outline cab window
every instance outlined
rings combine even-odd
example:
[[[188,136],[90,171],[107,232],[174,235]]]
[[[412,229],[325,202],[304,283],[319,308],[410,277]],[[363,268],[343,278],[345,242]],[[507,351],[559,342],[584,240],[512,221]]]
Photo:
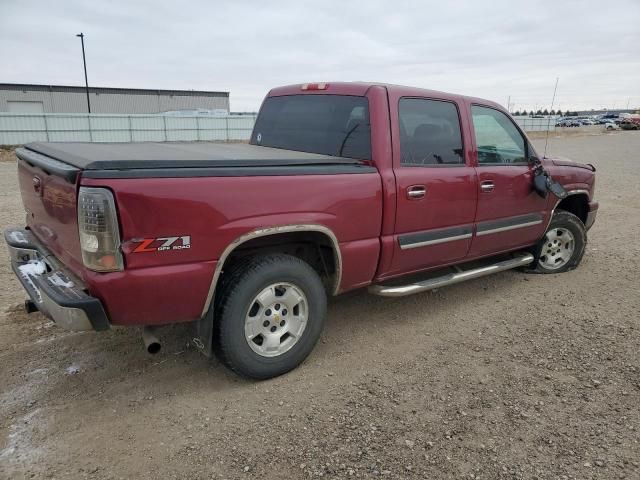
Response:
[[[401,98],[399,104],[399,118],[401,157],[401,166],[460,166],[464,164],[462,137],[458,112],[456,105],[451,102],[416,98]]]
[[[526,163],[526,142],[524,138],[507,115],[495,109],[481,106],[472,105],[472,117],[478,155],[478,163],[494,165],[499,164],[521,164]]]
[[[295,95],[268,97],[264,101],[254,127],[250,143],[255,145],[365,160],[371,159],[371,139],[368,101],[366,97],[316,94]]]

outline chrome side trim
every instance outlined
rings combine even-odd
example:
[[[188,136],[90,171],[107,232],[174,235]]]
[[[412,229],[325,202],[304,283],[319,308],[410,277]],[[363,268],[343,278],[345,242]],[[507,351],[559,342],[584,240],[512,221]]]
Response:
[[[511,230],[537,225],[542,223],[542,219],[538,220],[529,222],[502,227],[489,230],[479,231],[476,234],[476,236],[481,236],[498,233]]]
[[[406,285],[396,286],[372,285],[368,288],[369,293],[381,296],[390,297],[400,297],[422,292],[445,286],[454,284],[510,269],[530,264],[534,259],[533,254],[528,253],[487,266],[469,270],[451,273],[438,277]]]
[[[405,250],[410,249],[417,248],[425,246],[438,244],[464,239],[471,238],[473,234],[469,233],[467,234],[459,235],[455,236],[419,242],[415,243],[400,245],[401,250]]]
[[[237,238],[227,246],[219,258],[206,299],[202,312],[201,317],[205,316],[209,308],[214,295],[216,286],[222,272],[226,260],[232,252],[242,244],[250,240],[261,237],[294,232],[318,232],[328,236],[332,243],[336,268],[336,274],[333,289],[333,294],[336,295],[339,291],[342,273],[342,258],[339,243],[333,231],[327,227],[317,224],[298,224],[292,225],[276,226],[254,230]]]
[[[427,230],[402,234],[398,235],[398,242],[401,250],[411,249],[425,246],[438,244],[467,238],[471,238],[473,231],[473,224],[468,224]]]

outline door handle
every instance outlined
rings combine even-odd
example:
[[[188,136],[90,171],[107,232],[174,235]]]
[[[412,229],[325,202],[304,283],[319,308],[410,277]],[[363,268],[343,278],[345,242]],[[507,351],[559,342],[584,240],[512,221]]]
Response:
[[[407,188],[407,197],[414,200],[417,199],[424,198],[426,194],[426,187],[423,185],[415,185]]]
[[[495,188],[494,182],[490,180],[486,180],[488,181],[482,181],[480,185],[480,188],[482,192],[487,193],[492,192]]]

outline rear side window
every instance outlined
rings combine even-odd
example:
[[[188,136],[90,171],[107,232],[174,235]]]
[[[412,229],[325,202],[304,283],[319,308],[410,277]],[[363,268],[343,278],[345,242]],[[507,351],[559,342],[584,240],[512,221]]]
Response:
[[[365,97],[353,96],[321,95],[297,95],[269,97],[264,102],[254,127],[250,143],[256,145],[359,159],[371,159],[370,123],[368,101]]]
[[[408,166],[452,166],[464,164],[463,147],[458,111],[456,105],[450,102],[412,98],[402,98],[399,103],[400,141],[401,151],[401,164]]]
[[[472,105],[472,117],[478,153],[478,164],[517,164],[526,163],[526,145],[525,140],[513,123],[504,113],[491,108]]]

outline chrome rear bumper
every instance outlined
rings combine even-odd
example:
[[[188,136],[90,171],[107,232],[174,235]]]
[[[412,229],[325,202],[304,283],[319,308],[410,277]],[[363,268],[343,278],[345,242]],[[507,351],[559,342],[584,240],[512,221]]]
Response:
[[[16,228],[5,230],[4,237],[10,253],[12,268],[37,309],[64,329],[76,331],[87,330],[105,330],[110,328],[108,318],[100,301],[86,293],[86,289],[83,283],[63,266],[37,239],[29,230]]]

